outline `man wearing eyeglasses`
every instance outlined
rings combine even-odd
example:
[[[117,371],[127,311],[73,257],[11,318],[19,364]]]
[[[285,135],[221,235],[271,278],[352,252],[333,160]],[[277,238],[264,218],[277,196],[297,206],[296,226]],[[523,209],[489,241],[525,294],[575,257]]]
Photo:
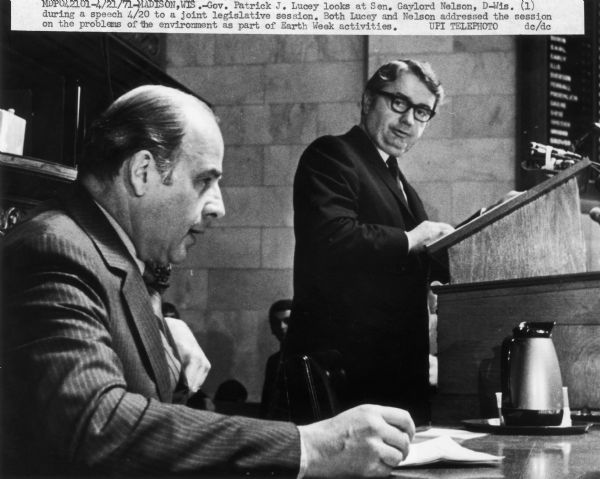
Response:
[[[362,97],[361,122],[344,135],[321,137],[311,144],[301,157],[294,182],[294,201],[296,245],[294,271],[294,305],[285,348],[286,356],[333,349],[341,352],[348,386],[341,398],[345,408],[362,403],[394,405],[409,410],[417,424],[429,422],[429,345],[427,299],[432,267],[423,250],[426,245],[454,230],[449,224],[429,221],[420,198],[399,169],[398,162],[421,137],[443,99],[443,89],[429,65],[412,60],[399,60],[383,65],[368,81]]]

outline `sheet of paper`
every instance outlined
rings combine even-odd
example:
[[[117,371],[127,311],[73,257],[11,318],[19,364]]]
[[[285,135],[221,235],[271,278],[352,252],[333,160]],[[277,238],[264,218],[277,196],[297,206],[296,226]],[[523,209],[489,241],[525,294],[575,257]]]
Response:
[[[462,429],[441,428],[437,427],[432,427],[422,431],[418,431],[415,435],[415,439],[421,440],[424,439],[429,439],[443,436],[447,436],[457,440],[465,440],[482,437],[487,435],[487,433],[472,432]]]
[[[408,456],[397,467],[401,468],[441,462],[447,462],[455,464],[460,463],[464,463],[469,465],[478,464],[497,464],[502,460],[503,456],[498,456],[476,451],[463,447],[448,436],[441,436],[421,443],[411,444]]]

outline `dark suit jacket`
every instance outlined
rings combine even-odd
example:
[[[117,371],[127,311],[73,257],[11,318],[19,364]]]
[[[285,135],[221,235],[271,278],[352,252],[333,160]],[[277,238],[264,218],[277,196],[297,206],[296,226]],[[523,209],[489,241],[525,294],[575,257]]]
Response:
[[[3,247],[3,336],[4,448],[9,465],[15,457],[33,473],[104,472],[159,474],[212,471],[281,470],[294,473],[298,470],[300,449],[298,429],[290,423],[262,422],[242,417],[230,417],[173,404],[164,352],[148,294],[138,268],[109,222],[83,189],[67,201],[56,203],[7,234]]]
[[[349,386],[348,406],[366,401],[405,407],[420,419],[426,420],[428,415],[428,327],[427,292],[429,261],[424,255],[409,254],[406,232],[428,218],[422,203],[414,189],[406,182],[405,187],[409,209],[404,201],[400,190],[374,145],[362,129],[355,127],[344,135],[320,137],[306,149],[300,160],[294,183],[294,223],[296,239],[294,266],[294,307],[285,347],[287,355],[314,350],[338,349],[343,355]]]

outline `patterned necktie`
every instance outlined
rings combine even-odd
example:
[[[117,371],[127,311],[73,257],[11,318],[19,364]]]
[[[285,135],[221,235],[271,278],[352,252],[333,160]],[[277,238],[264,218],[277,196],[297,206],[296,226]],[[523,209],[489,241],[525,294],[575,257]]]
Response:
[[[151,304],[152,308],[158,324],[162,343],[165,352],[165,356],[169,369],[172,389],[174,392],[180,380],[181,370],[181,363],[174,347],[174,343],[167,326],[162,313],[162,298],[160,293],[155,287],[152,275],[149,271],[149,268],[145,268],[149,274],[144,274],[147,289],[150,296]]]
[[[401,192],[405,205],[408,209],[408,200],[405,192],[404,185],[402,180],[402,176],[399,169],[396,157],[390,155],[386,162],[389,171],[392,176],[396,182]]]

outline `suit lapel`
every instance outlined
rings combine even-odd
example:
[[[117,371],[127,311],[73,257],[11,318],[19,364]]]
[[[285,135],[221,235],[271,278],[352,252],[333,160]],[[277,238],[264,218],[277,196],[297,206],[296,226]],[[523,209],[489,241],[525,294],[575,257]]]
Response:
[[[139,270],[129,252],[108,220],[89,195],[82,187],[77,187],[74,195],[65,204],[65,208],[70,212],[72,217],[89,235],[109,267],[116,271],[123,278],[121,293],[124,303],[131,315],[133,326],[141,341],[144,349],[139,353],[148,358],[157,387],[159,398],[163,401],[170,401],[172,394],[170,383],[170,378],[158,327],[151,304],[149,295]]]
[[[144,346],[154,374],[160,399],[166,402],[170,402],[172,398],[171,382],[167,363],[165,357],[164,349],[160,335],[156,318],[152,309],[147,290],[141,277],[135,279],[134,275],[127,275],[123,284],[122,292],[124,300],[130,311],[135,326]]]
[[[358,148],[368,167],[372,170],[392,193],[401,206],[402,212],[414,221],[416,220],[396,182],[393,178],[375,146],[365,132],[358,126],[354,126],[348,134]],[[408,184],[404,181],[405,191],[408,199]],[[416,193],[410,188],[413,195]]]

